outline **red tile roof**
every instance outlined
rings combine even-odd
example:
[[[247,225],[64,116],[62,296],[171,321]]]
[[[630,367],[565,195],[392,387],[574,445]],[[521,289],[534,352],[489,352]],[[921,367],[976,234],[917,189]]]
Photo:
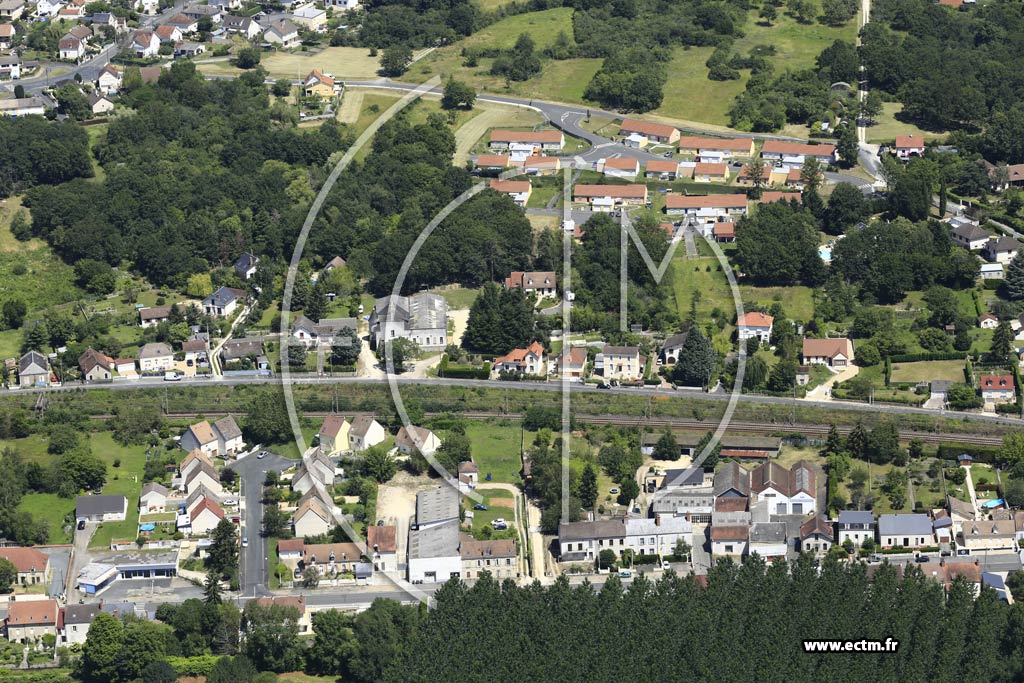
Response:
[[[748,312],[739,317],[737,321],[737,327],[770,327],[773,322],[773,317],[760,312],[755,311]]]
[[[49,560],[47,555],[35,548],[27,547],[8,547],[6,548],[0,548],[0,558],[9,560],[15,567],[19,573],[36,571],[43,572]]]
[[[52,625],[56,626],[58,618],[58,606],[55,600],[31,600],[29,601],[17,601],[10,603],[8,608],[7,625],[17,627]]]
[[[681,137],[678,144],[680,149],[689,149],[723,151],[749,151],[751,147],[751,138],[707,138],[691,136]]]
[[[708,175],[725,176],[728,172],[727,164],[723,163],[716,163],[698,162],[695,167],[694,175]]]
[[[630,119],[626,119],[621,123],[619,135],[627,135],[633,133],[638,133],[643,135],[669,138],[680,132],[672,126],[668,125]]]
[[[507,168],[510,164],[510,158],[508,155],[490,154],[481,154],[477,156],[476,163],[476,167],[492,167]]]
[[[490,181],[490,188],[496,191],[504,193],[525,193],[531,190],[531,183],[528,181],[522,181],[494,179]]]
[[[772,203],[780,201],[788,201],[792,199],[800,200],[801,196],[801,192],[771,191],[767,191],[762,193],[759,203],[763,204]]]
[[[608,158],[604,159],[604,167],[619,170],[626,170],[633,171],[638,168],[639,163],[636,159],[628,158]]]
[[[710,195],[667,195],[666,204],[666,209],[705,208],[745,208],[747,204],[747,197],[743,194],[714,194]]]
[[[386,525],[384,526],[370,526],[367,530],[367,547],[371,550],[376,548],[378,552],[396,552],[396,526]]]

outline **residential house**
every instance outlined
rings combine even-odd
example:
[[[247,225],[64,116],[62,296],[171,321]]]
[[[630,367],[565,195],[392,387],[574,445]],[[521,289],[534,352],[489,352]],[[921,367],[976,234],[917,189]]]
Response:
[[[909,550],[932,545],[934,541],[933,528],[931,519],[925,514],[913,513],[915,514],[882,514],[878,520],[878,533],[880,546],[884,549],[893,548],[904,548]]]
[[[42,640],[44,636],[50,635],[56,637],[58,633],[58,619],[60,610],[57,601],[50,599],[43,600],[13,601],[8,606],[5,624],[9,642],[24,643],[34,643]]]
[[[36,95],[31,97],[0,100],[0,116],[15,118],[24,116],[35,115],[43,116],[48,107],[45,101]]]
[[[459,463],[457,469],[457,477],[460,483],[472,488],[479,484],[479,467],[473,460],[465,461]]]
[[[140,325],[143,328],[154,327],[169,319],[173,306],[153,306],[139,309]]]
[[[206,44],[193,42],[179,42],[174,45],[173,55],[175,59],[182,58],[194,58],[206,52]]]
[[[167,43],[173,45],[181,41],[186,33],[182,28],[175,24],[168,23],[159,26],[153,31],[162,43]]]
[[[13,564],[17,573],[16,582],[23,586],[46,584],[50,577],[50,559],[48,555],[33,547],[1,547],[0,552],[0,558],[7,560]]]
[[[334,524],[331,512],[315,499],[310,499],[300,505],[292,516],[293,531],[296,537],[301,538],[316,536],[328,533]]]
[[[475,164],[478,169],[493,171],[504,171],[512,165],[511,156],[500,154],[478,154],[475,160]]]
[[[250,252],[243,252],[236,260],[233,266],[235,273],[244,280],[249,280],[254,276],[260,259]]]
[[[966,548],[972,551],[1003,550],[1016,550],[1018,545],[1015,522],[1011,519],[995,520],[966,521],[962,523],[960,532],[957,539],[959,548]]]
[[[244,447],[244,443],[242,433],[233,416],[229,415],[214,422],[213,429],[217,438],[217,449],[218,455],[223,456],[233,455],[241,451]]]
[[[421,349],[438,351],[444,348],[447,343],[448,334],[447,325],[447,302],[442,296],[421,292],[408,297],[402,296],[388,296],[377,299],[369,320],[370,335],[375,342],[374,346],[379,346],[386,341],[398,338],[407,338],[418,344]]]
[[[13,43],[13,41],[17,34],[17,30],[13,24],[9,23],[0,23],[0,49],[9,49]]]
[[[160,342],[152,342],[144,345],[140,348],[138,353],[139,367],[141,374],[150,373],[163,372],[171,370],[175,367],[175,363],[172,349],[168,344]]]
[[[208,341],[201,339],[193,339],[182,342],[181,349],[184,354],[186,363],[189,367],[193,367],[202,364],[208,363],[209,357],[209,346]]]
[[[640,173],[640,165],[638,160],[634,158],[616,157],[603,158],[597,162],[597,171],[608,176],[633,179]]]
[[[189,426],[179,440],[179,446],[190,454],[182,464],[191,463],[191,455],[197,450],[205,456],[216,456],[218,452],[218,440],[212,426],[208,421],[204,420]],[[182,476],[188,475],[186,471],[182,470]]]
[[[64,7],[65,3],[59,0],[39,0],[35,9],[35,14],[37,18],[47,18],[56,16],[60,9]]]
[[[68,30],[70,31],[58,40],[58,55],[61,60],[73,61],[77,61],[81,59],[85,56],[87,47],[86,42],[91,35],[90,29],[83,25],[77,25]]]
[[[298,31],[294,24],[286,19],[283,19],[275,22],[265,30],[263,35],[266,42],[280,47],[286,49],[296,46],[300,41]]]
[[[69,603],[63,610],[61,621],[63,625],[60,635],[60,642],[65,645],[81,645],[85,643],[89,628],[96,615],[101,612],[101,605],[97,603],[79,604]]]
[[[951,233],[954,244],[970,251],[977,251],[983,249],[991,238],[990,234],[978,225],[973,223],[963,223],[952,228]]]
[[[520,288],[529,293],[532,292],[536,294],[538,299],[549,298],[557,298],[556,274],[552,272],[530,272],[514,271],[505,280],[505,289]]]
[[[410,455],[418,452],[426,456],[433,455],[440,447],[442,442],[431,430],[416,426],[403,426],[396,436],[395,442],[399,452]]]
[[[122,86],[122,75],[119,69],[112,64],[108,64],[101,72],[97,80],[97,87],[99,91],[105,94],[109,94],[116,93]]]
[[[835,146],[830,144],[811,144],[790,142],[775,140],[768,140],[763,145],[761,155],[763,159],[781,162],[783,166],[793,166],[802,167],[808,157],[812,157],[826,165],[834,164],[837,160]]]
[[[335,80],[331,77],[325,75],[318,70],[314,69],[307,76],[303,82],[303,92],[306,97],[317,97],[323,99],[329,99],[335,96]]]
[[[398,566],[396,532],[396,527],[392,525],[376,525],[367,527],[366,545],[367,549],[367,559],[371,561],[375,571],[392,572],[398,572]]]
[[[998,263],[982,263],[979,272],[979,277],[983,280],[994,280],[1003,279],[1004,277],[1003,265]]]
[[[18,386],[23,387],[49,386],[51,374],[49,361],[47,357],[37,351],[31,350],[20,357],[18,367]]]
[[[22,62],[19,56],[11,54],[12,55],[0,55],[0,79],[10,79],[15,80],[20,79],[21,75]],[[2,26],[0,26],[0,31],[2,31]]]
[[[528,175],[546,176],[553,175],[558,172],[561,168],[560,158],[555,156],[538,156],[532,155],[525,158],[523,162],[523,170]]]
[[[512,180],[492,179],[489,184],[490,189],[500,193],[507,194],[518,207],[525,207],[532,192],[532,186],[530,180]]]
[[[0,20],[4,20],[5,23],[16,21],[21,18],[25,10],[25,4],[24,0],[0,0]]]
[[[246,296],[246,292],[240,289],[222,286],[202,301],[203,310],[206,315],[218,317],[226,317],[232,315],[240,303],[244,303]]]
[[[278,541],[277,550],[279,559],[288,563],[293,570],[303,558],[305,545],[303,539],[283,539]]]
[[[85,495],[76,497],[76,521],[92,521],[96,522],[109,521],[125,521],[127,512],[127,498],[123,495]]]
[[[911,158],[922,156],[925,150],[925,141],[923,136],[913,135],[901,135],[895,137],[894,153],[900,160],[907,161]]]
[[[319,449],[326,455],[332,455],[349,450],[349,433],[352,425],[343,416],[335,415],[329,415],[324,420],[318,434]]]
[[[254,40],[262,34],[262,29],[258,23],[250,17],[244,16],[224,15],[222,25],[226,33],[239,35],[250,41]]]
[[[263,355],[262,339],[240,339],[227,341],[221,347],[221,359],[225,365],[235,364],[247,359],[256,362],[259,366],[259,360]]]
[[[750,490],[757,495],[757,500],[767,502],[770,514],[784,515],[789,514],[812,514],[817,511],[816,491],[817,473],[806,461],[797,461],[790,470],[775,462],[770,461],[761,464],[750,472]]]
[[[185,493],[193,493],[198,487],[203,487],[219,496],[223,493],[223,488],[220,482],[220,476],[218,471],[211,465],[206,462],[200,461],[198,465],[192,469],[188,474],[183,476],[183,489]]]
[[[90,22],[94,29],[106,26],[114,30],[115,34],[121,34],[127,32],[128,28],[126,19],[109,12],[103,12],[101,13],[94,13],[90,18]]]
[[[357,9],[361,6],[360,0],[326,0],[324,4],[327,7],[334,7],[343,11],[349,11]]]
[[[300,314],[291,324],[291,334],[293,338],[308,347],[323,346],[330,346],[334,343],[336,335],[343,329],[347,328],[355,332],[358,328],[358,321],[354,318],[326,318],[314,323],[313,321]]]
[[[800,202],[801,198],[801,192],[785,191],[764,191],[758,201],[759,204],[766,204],[784,201],[791,201]]]
[[[664,159],[648,160],[645,165],[645,169],[644,173],[646,178],[671,181],[676,179],[679,174],[679,162],[674,160]]]
[[[202,497],[188,513],[188,535],[206,535],[212,532],[226,515],[224,511],[216,501],[208,497]]]
[[[678,362],[679,356],[688,334],[684,332],[673,335],[666,339],[662,347],[661,355],[661,359],[664,364],[673,365]]]
[[[145,30],[138,30],[133,35],[129,46],[131,51],[136,57],[143,58],[155,57],[159,54],[160,39],[153,31]]]
[[[563,522],[559,524],[558,540],[560,562],[596,561],[601,551],[607,549],[619,554],[625,549],[626,535],[625,521],[621,518],[616,519],[572,522]]]
[[[871,511],[844,510],[840,512],[836,526],[837,536],[837,541],[841,546],[848,540],[852,542],[856,548],[860,548],[866,539],[875,540],[875,518]]]
[[[694,182],[699,182],[708,183],[712,182],[717,183],[726,183],[729,179],[728,165],[724,163],[720,163],[698,162],[695,167],[693,176]]]
[[[514,349],[508,353],[495,359],[492,369],[495,373],[507,372],[533,376],[545,376],[547,372],[544,349],[539,342],[534,341],[526,348],[520,348]]]
[[[302,462],[298,467],[292,477],[290,483],[292,488],[301,494],[305,494],[315,487],[324,487],[333,486],[335,479],[335,464],[330,458],[317,448],[312,455],[304,457]],[[334,508],[332,499],[327,507]]]
[[[210,451],[196,447],[190,451],[178,466],[179,477],[184,479],[190,476],[192,472],[204,465],[213,468],[213,463],[209,456]],[[198,433],[203,434],[204,431],[202,426],[204,424],[210,435],[204,438],[210,438],[215,445],[216,442],[214,438],[209,423],[204,421],[191,426],[190,431],[199,426]],[[186,430],[186,435],[190,432]]]
[[[832,524],[819,515],[818,515],[801,524],[799,542],[801,551],[821,555],[826,554],[834,543],[834,532]]]
[[[70,3],[60,8],[57,12],[57,19],[63,21],[79,21],[83,16],[83,8],[76,4]]]
[[[183,13],[179,13],[170,18],[165,25],[176,27],[183,36],[198,32],[199,28],[199,19],[191,17]]]
[[[644,359],[640,354],[639,347],[605,345],[600,354],[601,358],[603,371],[602,377],[606,379],[631,380],[642,377],[644,372]],[[599,364],[595,360],[595,365]]]
[[[304,547],[302,565],[303,569],[312,567],[316,568],[321,576],[332,576],[346,573],[355,574],[358,565],[363,563],[364,554],[357,544],[349,542],[341,543],[307,544]]]
[[[314,4],[310,3],[293,10],[291,17],[295,23],[306,28],[311,31],[318,32],[325,31],[327,20],[326,10],[317,8]]]
[[[409,582],[415,584],[444,582],[460,576],[462,571],[462,557],[460,551],[460,525],[457,518],[436,525],[422,526],[409,531],[407,572]]]
[[[189,526],[189,515],[205,498],[220,504],[221,498],[220,494],[199,484],[193,491],[189,492],[186,498],[184,519],[179,521],[179,525]]]
[[[761,163],[761,187],[785,184],[790,170],[783,168]],[[742,167],[737,177],[737,184],[747,186],[753,186],[755,178],[752,169],[755,165],[749,164]],[[799,176],[799,169],[794,169]]]
[[[1004,374],[1006,375],[981,375],[979,382],[983,401],[987,403],[1006,403],[1015,401],[1015,383],[1012,375]]]
[[[144,485],[141,493],[139,502],[140,512],[155,512],[159,513],[165,510],[168,493],[168,489],[159,483],[151,482]]]
[[[751,526],[747,524],[735,524],[727,525],[715,524],[710,527],[711,553],[714,558],[727,557],[740,558],[748,554],[750,542]]]
[[[996,238],[992,238],[988,240],[983,248],[982,255],[987,261],[1000,264],[1005,266],[1010,263],[1020,250],[1022,244],[1016,238],[1009,236],[1001,236]]]
[[[625,119],[620,126],[619,135],[624,137],[635,134],[645,137],[649,142],[671,144],[677,142],[680,138],[680,131],[673,126],[632,119]]]
[[[788,187],[795,190],[801,191],[805,188],[805,184],[801,170],[798,168],[790,168],[786,174],[784,184]]]
[[[769,562],[776,559],[786,560],[789,547],[788,531],[785,522],[756,522],[751,524],[749,531],[747,552],[752,555],[756,553],[762,558]]]
[[[684,517],[693,523],[710,523],[714,504],[714,475],[698,467],[665,470],[659,487],[655,490],[651,499],[650,514],[656,517],[667,516]],[[654,486],[656,481],[652,480],[649,485]]]
[[[119,377],[138,378],[135,359],[122,359],[114,359],[114,367]]]
[[[511,539],[495,539],[478,541],[467,535],[463,534],[460,539],[461,573],[463,579],[472,579],[479,578],[485,572],[490,573],[494,578],[500,580],[518,577],[518,555],[515,541]]]
[[[665,212],[669,215],[682,215],[699,221],[712,222],[720,218],[747,214],[748,203],[746,195],[741,194],[686,195],[668,194],[666,198]]]
[[[555,130],[529,131],[516,131],[495,129],[491,131],[489,139],[489,148],[494,149],[508,149],[515,144],[527,145],[536,150],[553,151],[562,149],[565,143],[564,136],[561,131]]]
[[[102,93],[92,92],[87,95],[87,101],[94,116],[104,116],[114,110],[115,106],[113,101],[109,97]]]
[[[826,365],[830,367],[845,368],[854,360],[852,341],[846,338],[825,338],[819,339],[803,338],[802,357],[803,363],[810,365]]]
[[[577,346],[565,350],[551,361],[552,374],[559,376],[565,376],[571,378],[581,379],[584,377],[588,353],[586,348]]]
[[[349,431],[349,446],[352,451],[359,452],[366,450],[384,441],[388,434],[381,425],[369,415],[360,415],[355,417]]]
[[[999,321],[998,317],[991,313],[985,313],[978,317],[977,322],[979,328],[984,329],[996,329],[999,325]]]
[[[217,4],[193,4],[186,7],[182,13],[186,16],[197,21],[204,18],[209,18],[213,24],[221,24],[223,17],[223,11]]]
[[[573,190],[573,202],[589,204],[592,210],[602,212],[609,212],[620,206],[644,206],[648,200],[648,189],[646,185],[642,184],[612,185],[598,184],[577,184]]]
[[[90,347],[79,357],[78,362],[84,381],[88,382],[99,381],[107,381],[112,379],[113,365],[113,359],[95,350]]]
[[[689,136],[679,137],[679,153],[698,156],[703,160],[742,158],[748,158],[754,156],[755,146],[752,138],[709,138]]]
[[[721,243],[730,243],[735,241],[736,234],[735,231],[735,222],[719,220],[713,224],[712,235],[716,242]]]
[[[739,342],[745,342],[748,338],[757,337],[764,344],[770,343],[773,321],[773,317],[757,311],[754,311],[745,313],[737,319],[738,336]]]

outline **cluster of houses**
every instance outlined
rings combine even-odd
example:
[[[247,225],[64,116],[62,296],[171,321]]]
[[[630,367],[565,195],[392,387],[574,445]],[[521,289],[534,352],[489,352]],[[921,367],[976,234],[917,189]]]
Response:
[[[948,221],[952,243],[965,249],[979,254],[986,261],[981,265],[979,277],[983,280],[1003,280],[1005,267],[1009,264],[1021,249],[1021,242],[1014,237],[1006,235],[994,235],[980,225],[979,221],[964,214],[951,217]]]
[[[367,580],[375,571],[386,572],[398,572],[396,533],[395,526],[368,526],[365,550],[353,542],[325,543],[307,543],[301,538],[283,540],[278,542],[278,557],[298,578],[310,569],[315,569],[319,577],[330,579],[347,575],[357,580]]]
[[[60,646],[81,645],[85,643],[90,625],[99,613],[110,614],[118,618],[135,617],[143,618],[147,617],[145,607],[131,602],[103,601],[86,604],[69,604],[63,607],[55,600],[39,596],[27,596],[11,602],[7,608],[7,615],[4,623],[8,641],[13,643],[34,644],[42,642],[45,636],[52,636]]]

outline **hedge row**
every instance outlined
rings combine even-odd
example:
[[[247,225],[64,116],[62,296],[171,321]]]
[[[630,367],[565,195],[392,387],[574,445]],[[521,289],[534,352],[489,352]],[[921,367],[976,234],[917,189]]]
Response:
[[[174,669],[178,676],[207,676],[210,674],[220,657],[216,655],[199,655],[201,656],[186,657],[171,656],[167,658],[168,662]]]
[[[940,444],[937,449],[937,457],[940,459],[956,460],[957,455],[966,454],[981,462],[991,463],[998,459],[999,449],[994,447],[979,445],[965,444]]]
[[[892,355],[890,360],[897,363],[902,362],[936,361],[955,360],[963,360],[967,357],[967,352],[951,351],[953,352],[928,352]]]

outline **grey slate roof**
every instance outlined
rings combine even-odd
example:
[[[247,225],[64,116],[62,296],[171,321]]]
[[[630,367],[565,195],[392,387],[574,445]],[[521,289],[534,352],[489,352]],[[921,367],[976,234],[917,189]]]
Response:
[[[242,433],[235,420],[232,416],[229,415],[215,422],[214,426],[223,438],[227,440],[240,437]]]
[[[126,501],[125,495],[117,495],[109,494],[107,495],[94,495],[78,496],[76,500],[76,514],[79,516],[89,516],[102,514],[119,513],[125,511]]]
[[[787,535],[787,528],[785,522],[766,522],[764,523],[756,523],[751,526],[749,536],[750,542],[754,543],[758,542],[763,543],[781,543],[786,541]]]
[[[410,531],[408,555],[410,560],[444,557],[459,557],[459,523],[457,519],[431,527]]]
[[[715,473],[714,482],[714,494],[716,498],[720,496],[731,489],[735,489],[741,496],[749,496],[750,492],[750,481],[749,472],[744,468],[734,461],[729,461]]]
[[[625,534],[625,525],[623,519],[584,521],[563,523],[559,524],[559,541],[566,541],[613,538],[623,538]]]
[[[864,524],[873,525],[875,521],[872,511],[865,511],[845,510],[840,512],[838,519],[839,524]]]
[[[703,468],[679,468],[666,470],[664,479],[662,484],[662,488],[689,486],[699,486],[703,484],[704,472]]]
[[[926,536],[931,535],[933,529],[931,519],[926,514],[884,514],[879,517],[878,526],[880,536],[911,535],[917,535]]]
[[[19,363],[19,374],[30,374],[47,373],[49,365],[47,358],[42,354],[34,350],[28,352],[21,357]]]
[[[64,609],[64,624],[89,624],[101,610],[101,606],[97,603],[83,604],[76,604],[70,603]]]
[[[416,499],[416,521],[418,525],[424,525],[459,518],[459,491],[450,485],[442,485],[431,489],[417,492]]]

